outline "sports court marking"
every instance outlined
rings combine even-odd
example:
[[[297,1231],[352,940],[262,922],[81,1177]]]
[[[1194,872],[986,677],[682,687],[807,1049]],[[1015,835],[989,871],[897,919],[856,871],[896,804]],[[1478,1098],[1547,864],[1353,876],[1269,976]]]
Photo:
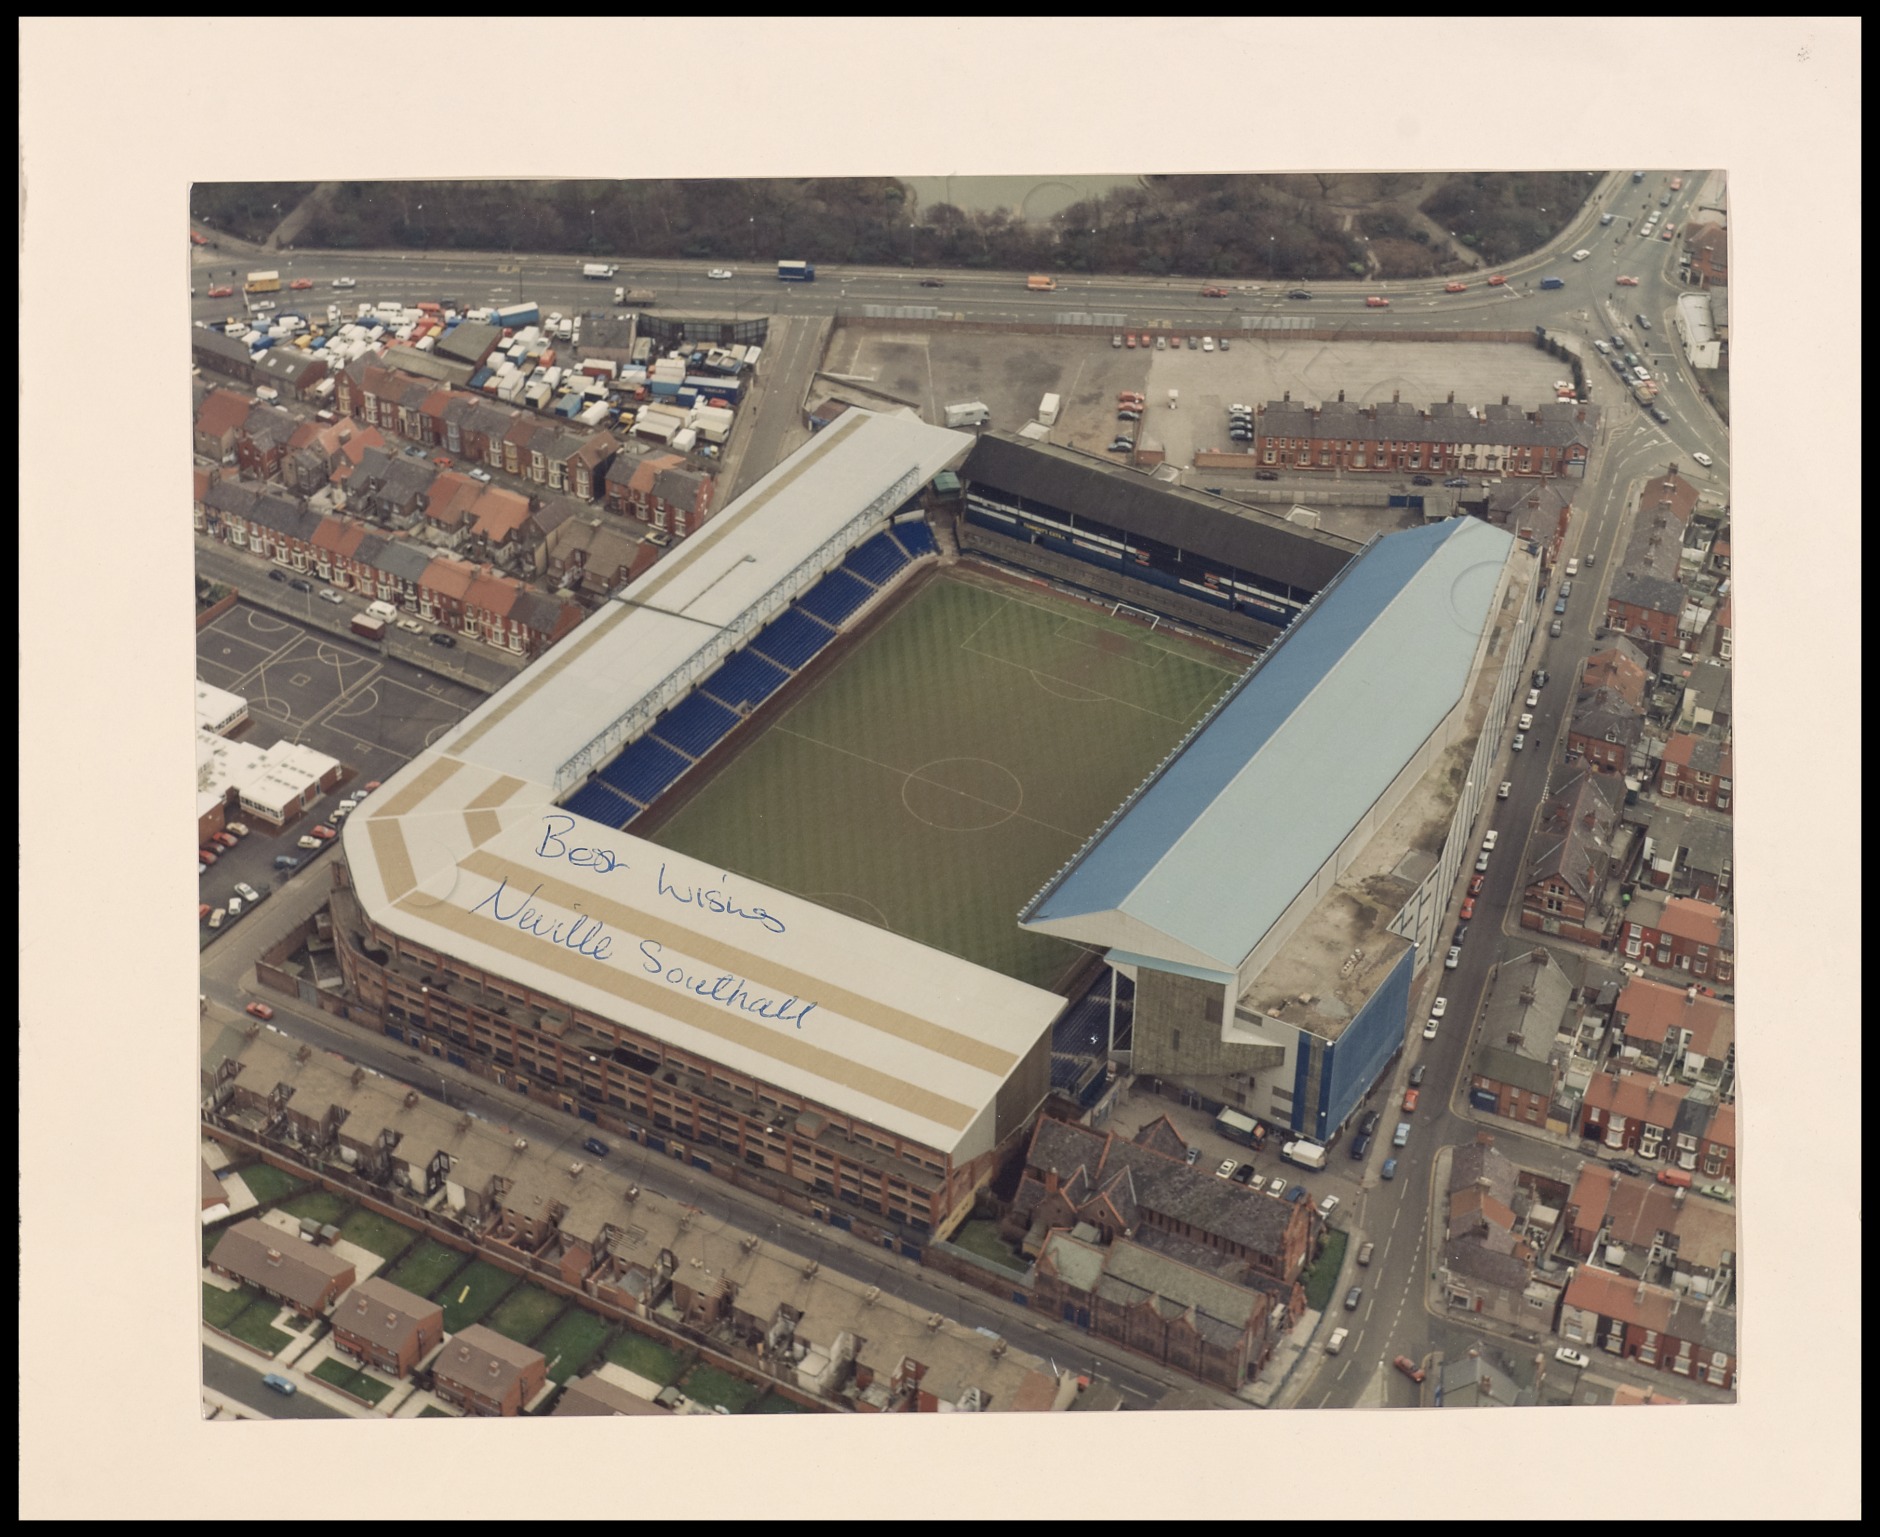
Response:
[[[1009,769],[986,758],[959,757],[934,760],[909,773],[902,784],[901,798],[904,808],[917,820],[939,830],[970,832],[989,830],[1017,816],[1025,800],[1022,782]],[[984,793],[945,781],[959,778],[979,780]],[[1008,787],[998,776],[1009,782],[1010,807],[1003,804]],[[940,817],[921,810],[922,801]],[[919,785],[923,793],[911,793]],[[955,764],[964,768],[948,769]]]
[[[906,802],[906,782],[913,779],[919,770],[909,773],[851,749],[835,745],[794,730],[781,722],[771,727],[774,731],[870,765],[889,775],[903,779],[903,804],[915,818],[941,830],[967,831],[976,829],[949,827],[921,816]],[[1028,816],[1016,807],[1009,807],[970,793],[956,790],[951,792],[962,799],[983,801],[988,810],[1000,813],[999,823],[1016,817],[1046,830],[1080,842],[1081,836],[1036,817]],[[1019,789],[1022,799],[1022,786],[1015,775],[1001,765],[976,760],[937,760],[944,762],[968,761],[983,762],[1005,773]],[[952,787],[929,780],[937,790],[946,791]],[[999,824],[991,821],[987,826]]]
[[[1096,651],[1100,654],[1118,659],[1151,671],[1160,670],[1168,661],[1168,653],[1156,647],[1147,645],[1132,647],[1129,643],[1132,637],[1099,627],[1081,619],[1067,615],[1061,617],[1059,625],[1053,632],[1055,637]],[[1110,637],[1117,642],[1115,647],[1105,646],[1097,637]],[[1131,652],[1144,650],[1153,654],[1153,661]]]
[[[874,924],[888,932],[897,932],[889,922],[885,913],[878,905],[866,898],[846,891],[797,892],[794,894],[805,900]]]

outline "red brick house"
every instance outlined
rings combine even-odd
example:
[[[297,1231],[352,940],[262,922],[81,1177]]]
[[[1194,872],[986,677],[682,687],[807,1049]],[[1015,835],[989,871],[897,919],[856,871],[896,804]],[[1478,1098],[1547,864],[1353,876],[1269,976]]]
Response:
[[[476,568],[462,561],[439,557],[428,563],[419,584],[419,611],[422,618],[452,631],[462,629],[465,604],[476,576]]]
[[[432,543],[452,551],[461,551],[467,542],[471,509],[480,501],[483,487],[468,476],[457,472],[445,472],[436,477],[424,499],[423,518],[425,537]]]
[[[1582,691],[1576,696],[1569,723],[1565,752],[1604,773],[1622,775],[1634,767],[1644,768],[1645,719],[1643,713],[1614,688],[1600,687]]]
[[[1726,912],[1716,904],[1686,897],[1667,897],[1646,891],[1636,894],[1625,915],[1621,952],[1626,958],[1646,965],[1668,968],[1698,982],[1726,985],[1734,981],[1733,927]]]
[[[1585,944],[1598,944],[1604,939],[1607,921],[1601,895],[1613,871],[1619,822],[1618,797],[1613,780],[1583,767],[1568,768],[1563,784],[1543,809],[1541,820],[1529,845],[1529,860],[1522,891],[1522,926]]]
[[[1724,1389],[1735,1388],[1737,1364],[1736,1318],[1733,1310],[1597,1267],[1585,1266],[1576,1271],[1564,1295],[1558,1332],[1563,1339],[1582,1348]]]
[[[1473,408],[1457,405],[1453,398],[1421,410],[1398,400],[1362,407],[1341,398],[1313,407],[1290,401],[1290,393],[1257,409],[1252,450],[1259,464],[1292,472],[1315,471],[1401,475],[1421,471],[1444,476],[1471,473],[1499,476],[1583,476],[1588,453],[1598,431],[1600,412],[1590,404],[1548,403],[1530,412],[1511,406],[1505,395],[1500,405]]]
[[[1631,1152],[1646,1160],[1657,1160],[1671,1148],[1673,1132],[1690,1091],[1686,1085],[1661,1083],[1653,1074],[1618,1069],[1597,1073],[1588,1084],[1579,1109],[1581,1137],[1595,1142],[1603,1153],[1622,1156]]]
[[[713,477],[682,467],[665,468],[655,475],[649,502],[650,521],[656,529],[669,529],[677,537],[683,537],[701,527],[712,512]]]
[[[1679,734],[1666,741],[1659,765],[1657,792],[1663,797],[1712,808],[1727,815],[1733,811],[1733,753],[1729,744],[1691,735]]]
[[[547,1380],[547,1361],[540,1352],[519,1344],[481,1324],[470,1326],[450,1338],[432,1366],[432,1389],[440,1399],[461,1407],[467,1415],[479,1416],[515,1416],[540,1393]]]
[[[627,483],[624,511],[644,523],[651,523],[654,486],[657,476],[665,470],[682,468],[685,461],[682,455],[655,451],[647,454],[634,461]]]
[[[254,405],[251,397],[233,390],[217,389],[209,393],[198,411],[194,427],[193,451],[199,456],[223,464],[233,459],[241,429]]]
[[[1707,1087],[1720,1095],[1734,1092],[1734,1007],[1689,985],[1683,987],[1636,976],[1628,981],[1614,1006],[1612,1019],[1620,1041],[1619,1060],[1630,1070],[1655,1076],[1660,1081]]]
[[[1636,641],[1645,641],[1664,646],[1681,646],[1686,602],[1682,583],[1655,576],[1627,571],[1617,578],[1608,593],[1604,623],[1606,627]]]
[[[331,1317],[334,1347],[382,1373],[401,1379],[444,1339],[442,1305],[426,1300],[375,1276],[357,1284],[340,1301]]]
[[[1689,255],[1691,280],[1700,287],[1726,287],[1728,282],[1728,247],[1727,232],[1723,226],[1713,223],[1704,223],[1688,227],[1684,246]]]
[[[1608,647],[1589,656],[1583,668],[1581,686],[1584,691],[1610,690],[1635,710],[1642,711],[1645,706],[1651,679],[1644,652],[1634,643],[1621,638],[1612,640]]]
[[[323,519],[315,532],[312,544],[312,562],[314,571],[320,580],[329,584],[350,589],[358,583],[356,569],[352,558],[368,536],[369,531],[364,525],[349,519],[329,516]]]
[[[508,619],[519,594],[518,584],[508,578],[497,576],[488,565],[477,567],[464,598],[462,628],[467,635],[481,639],[494,648],[510,650],[519,655],[526,651],[526,639],[519,630],[512,633]]]
[[[309,1318],[319,1316],[355,1282],[355,1266],[332,1249],[299,1241],[297,1237],[253,1218],[235,1224],[222,1234],[208,1260],[209,1268],[219,1275],[249,1285]]]

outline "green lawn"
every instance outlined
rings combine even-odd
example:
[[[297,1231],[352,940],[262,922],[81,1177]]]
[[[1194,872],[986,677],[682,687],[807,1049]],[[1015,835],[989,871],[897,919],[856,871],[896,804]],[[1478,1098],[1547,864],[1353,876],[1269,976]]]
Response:
[[[257,1201],[265,1205],[279,1200],[303,1188],[305,1182],[268,1164],[257,1162],[237,1171],[244,1183]]]
[[[329,1357],[313,1370],[312,1375],[375,1406],[391,1391],[391,1385],[382,1381],[336,1357]]]
[[[255,1300],[255,1294],[245,1288],[230,1292],[204,1282],[202,1286],[204,1320],[215,1327],[227,1330],[232,1322]]]
[[[562,1300],[525,1281],[507,1295],[486,1321],[489,1327],[520,1343],[529,1344],[553,1322],[565,1305]]]
[[[277,1353],[292,1342],[292,1336],[273,1327],[272,1319],[280,1310],[280,1305],[272,1300],[251,1295],[250,1305],[238,1316],[223,1326],[229,1334],[272,1355]]]
[[[680,1385],[680,1390],[696,1402],[716,1406],[721,1405],[735,1413],[744,1411],[764,1393],[763,1389],[711,1366],[700,1364],[689,1373]]]
[[[1082,952],[1063,941],[1022,932],[1012,920],[1021,907],[1141,781],[1239,674],[1233,660],[1186,640],[1114,619],[1095,606],[975,575],[949,573],[931,581],[651,836],[662,844],[793,892],[1026,981],[1050,986],[1081,959]]]
[[[1318,1258],[1302,1275],[1301,1282],[1306,1291],[1308,1306],[1314,1310],[1323,1311],[1328,1308],[1332,1300],[1348,1243],[1347,1233],[1338,1229],[1326,1229],[1324,1247]]]
[[[388,1278],[392,1283],[419,1296],[436,1297],[443,1286],[465,1262],[463,1254],[425,1237],[409,1252]]]
[[[350,1204],[337,1194],[324,1189],[313,1188],[280,1203],[279,1209],[298,1218],[313,1220],[324,1225],[338,1223]]]
[[[438,1417],[445,1418],[454,1417],[447,1412],[434,1406],[427,1406],[422,1409],[417,1417],[421,1418],[432,1417]]]
[[[482,1319],[516,1284],[516,1277],[482,1260],[474,1260],[433,1294],[433,1299],[444,1304],[444,1328],[450,1334]]]
[[[629,1328],[621,1331],[607,1348],[607,1359],[663,1387],[672,1384],[683,1368],[683,1361],[679,1356],[656,1341]]]
[[[548,1359],[550,1379],[562,1384],[583,1370],[594,1357],[606,1337],[608,1325],[596,1315],[578,1306],[572,1306],[562,1317],[535,1345]]]
[[[1027,1262],[1011,1250],[999,1236],[997,1223],[978,1219],[966,1222],[953,1236],[951,1242],[973,1254],[1022,1275],[1031,1267]]]
[[[761,1414],[786,1414],[814,1412],[795,1402],[768,1391],[749,1412]]]
[[[342,1237],[388,1261],[396,1261],[414,1242],[413,1232],[389,1218],[365,1208],[359,1208],[352,1213],[341,1226]]]

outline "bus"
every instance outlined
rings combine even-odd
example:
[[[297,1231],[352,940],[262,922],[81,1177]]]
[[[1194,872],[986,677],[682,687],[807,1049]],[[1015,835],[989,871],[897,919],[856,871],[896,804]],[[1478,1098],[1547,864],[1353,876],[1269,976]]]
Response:
[[[806,282],[815,280],[816,273],[812,262],[784,260],[778,263],[777,276],[780,281],[791,281]]]

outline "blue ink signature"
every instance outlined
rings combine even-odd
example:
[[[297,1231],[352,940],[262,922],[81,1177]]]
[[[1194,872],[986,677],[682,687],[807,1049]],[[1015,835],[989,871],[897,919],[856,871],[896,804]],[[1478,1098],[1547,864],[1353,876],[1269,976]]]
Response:
[[[732,974],[697,976],[676,965],[669,966],[661,957],[662,948],[656,941],[641,940],[638,945],[646,972],[673,986],[707,999],[766,1019],[792,1023],[801,1031],[805,1019],[818,1005],[792,996],[781,1000],[764,995],[753,994],[742,979]]]

